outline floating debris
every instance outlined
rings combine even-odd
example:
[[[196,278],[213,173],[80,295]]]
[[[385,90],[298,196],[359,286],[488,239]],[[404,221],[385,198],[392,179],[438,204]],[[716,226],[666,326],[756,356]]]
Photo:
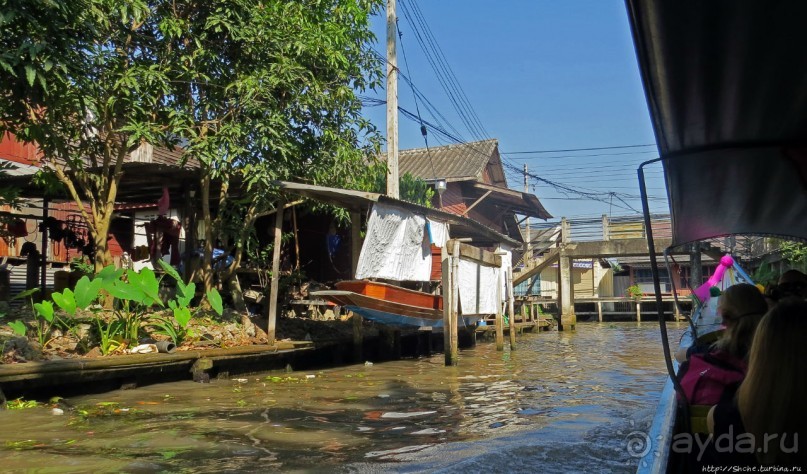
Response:
[[[388,412],[381,415],[381,418],[388,419],[399,419],[430,415],[436,413],[436,411],[421,411],[419,412]]]
[[[64,415],[64,410],[60,408],[53,408],[51,412],[54,415],[60,416],[58,415]]]
[[[410,433],[412,435],[433,435],[437,434],[444,433],[447,431],[433,428],[428,428],[426,429],[425,429]]]

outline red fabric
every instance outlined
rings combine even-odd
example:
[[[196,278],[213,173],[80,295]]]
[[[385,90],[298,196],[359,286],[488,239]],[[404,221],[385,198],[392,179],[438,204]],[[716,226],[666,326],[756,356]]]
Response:
[[[163,187],[162,196],[157,202],[158,210],[158,215],[167,215],[170,208],[170,200],[169,191],[167,187]]]
[[[739,384],[744,379],[747,368],[746,362],[721,351],[703,354],[693,354],[690,359],[682,369],[681,385],[690,404],[697,405],[713,405],[719,403],[724,391],[727,387]]]

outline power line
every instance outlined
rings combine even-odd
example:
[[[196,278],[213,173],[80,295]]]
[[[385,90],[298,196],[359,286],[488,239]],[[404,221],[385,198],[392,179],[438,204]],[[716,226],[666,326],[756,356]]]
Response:
[[[639,145],[622,145],[618,146],[598,147],[585,148],[567,149],[534,150],[530,151],[522,151],[508,152],[505,154],[537,154],[544,153],[567,152],[583,151],[604,150],[613,149],[632,148],[647,147],[651,146],[655,147],[657,144],[643,144]]]

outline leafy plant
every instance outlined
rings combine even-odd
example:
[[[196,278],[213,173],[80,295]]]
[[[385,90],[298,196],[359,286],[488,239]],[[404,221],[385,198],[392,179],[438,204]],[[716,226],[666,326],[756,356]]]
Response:
[[[18,398],[13,400],[8,401],[7,405],[7,409],[12,410],[17,410],[21,409],[34,408],[40,405],[36,400],[25,400],[22,398]]]
[[[99,348],[103,355],[107,355],[120,347],[124,341],[125,326],[120,320],[116,320],[108,322],[97,316],[95,320],[100,341]]]
[[[70,262],[70,266],[71,270],[77,272],[82,273],[86,275],[90,275],[95,273],[94,266],[90,263],[83,257],[74,257]]]
[[[640,286],[636,284],[626,287],[625,293],[627,297],[637,302],[638,302],[642,299],[643,293]]]
[[[17,320],[12,322],[7,323],[12,330],[15,335],[20,336],[25,336],[27,331],[26,325],[20,320]],[[6,314],[0,312],[0,319],[5,318]]]
[[[193,316],[190,308],[190,304],[195,295],[196,286],[193,282],[185,284],[178,272],[170,265],[161,260],[158,261],[164,271],[176,281],[176,298],[167,303],[172,312],[172,318],[157,318],[153,325],[157,328],[157,332],[171,338],[177,346],[182,345],[188,338],[194,336],[188,325]],[[223,305],[221,297],[215,288],[207,292],[206,296],[211,306],[220,316],[223,312]]]
[[[36,331],[37,340],[43,349],[52,339],[50,337],[51,331],[54,325],[55,315],[53,304],[49,301],[45,300],[40,303],[33,304],[33,306],[37,320],[34,326]]]
[[[25,336],[27,332],[27,328],[25,324],[19,320],[7,323],[12,330],[15,335],[20,336]]]

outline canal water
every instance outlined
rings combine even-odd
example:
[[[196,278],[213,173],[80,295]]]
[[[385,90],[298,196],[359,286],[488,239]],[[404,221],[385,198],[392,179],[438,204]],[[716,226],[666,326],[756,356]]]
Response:
[[[581,323],[575,332],[550,332],[520,336],[517,351],[497,352],[493,343],[482,342],[473,349],[462,351],[459,367],[444,368],[442,354],[420,359],[355,365],[318,371],[263,373],[204,384],[176,382],[63,400],[64,414],[56,415],[50,406],[0,412],[0,472],[267,472],[634,472],[638,453],[628,451],[628,440],[648,430],[666,376],[657,322],[633,323]],[[676,346],[685,324],[670,323],[671,344]]]

